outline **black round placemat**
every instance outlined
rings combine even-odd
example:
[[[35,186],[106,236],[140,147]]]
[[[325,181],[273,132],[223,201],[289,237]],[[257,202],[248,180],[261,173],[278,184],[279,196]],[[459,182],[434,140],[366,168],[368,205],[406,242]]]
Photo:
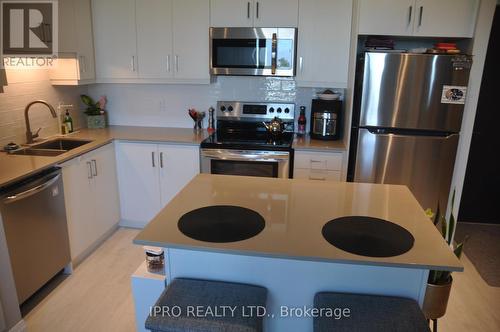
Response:
[[[363,216],[348,216],[335,219],[330,221],[323,226],[322,235],[329,243],[338,248],[351,253],[364,256],[375,257],[388,257],[400,255],[413,248],[414,238],[407,230],[400,226],[385,220],[381,219]]]
[[[179,219],[178,226],[179,230],[185,235],[191,238],[202,241],[221,243],[233,242],[248,239],[260,233],[265,228],[265,220],[260,214],[252,210],[246,208],[235,206],[220,205],[216,206],[204,207],[189,212],[185,214]]]

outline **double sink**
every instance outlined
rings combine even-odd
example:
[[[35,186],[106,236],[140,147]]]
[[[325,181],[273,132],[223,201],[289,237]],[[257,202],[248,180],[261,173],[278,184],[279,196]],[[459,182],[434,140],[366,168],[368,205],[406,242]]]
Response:
[[[17,155],[38,156],[57,156],[70,150],[74,149],[93,141],[88,140],[74,139],[64,138],[56,138],[40,143],[35,144],[28,147],[13,151],[9,154]]]

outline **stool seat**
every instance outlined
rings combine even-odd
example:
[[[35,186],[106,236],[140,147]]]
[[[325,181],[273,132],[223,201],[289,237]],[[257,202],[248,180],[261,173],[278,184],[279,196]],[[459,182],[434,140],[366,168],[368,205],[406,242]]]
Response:
[[[349,317],[314,317],[314,332],[340,331],[373,332],[388,332],[392,331],[397,332],[401,331],[410,332],[430,331],[428,323],[418,305],[414,300],[404,298],[372,295],[351,294],[339,293],[323,292],[315,295],[314,302],[314,308],[339,308],[341,309],[348,308],[350,312]]]
[[[229,332],[253,332],[262,331],[263,317],[258,317],[255,310],[250,308],[260,307],[265,308],[267,297],[267,289],[262,287],[244,284],[215,281],[179,278],[173,280],[159,298],[146,321],[145,327],[153,332],[179,332],[183,331],[198,332],[224,331]]]

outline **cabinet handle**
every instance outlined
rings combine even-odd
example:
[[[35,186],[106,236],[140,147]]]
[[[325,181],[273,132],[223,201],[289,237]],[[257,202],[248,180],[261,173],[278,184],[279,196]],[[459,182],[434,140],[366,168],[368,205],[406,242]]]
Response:
[[[326,177],[316,177],[309,175],[309,179],[312,180],[316,180],[325,181],[326,179]]]
[[[179,70],[179,59],[178,55],[175,55],[175,60],[174,58],[175,62],[175,69],[177,73]]]
[[[299,57],[299,70],[301,74],[303,71],[303,57],[301,57],[303,56]]]
[[[160,152],[160,168],[163,168],[163,152]]]
[[[170,55],[167,55],[167,61],[166,59],[167,65],[167,72],[170,72],[171,71],[170,60]]]
[[[418,26],[420,27],[422,24],[423,8],[423,6],[420,6],[419,18],[419,22]]]
[[[93,176],[91,163],[92,162],[88,161],[86,163],[88,167],[88,179],[92,179]]]
[[[247,18],[250,19],[250,2],[247,2]]]
[[[257,2],[256,5],[256,18],[259,19],[259,2]]]
[[[131,68],[134,73],[136,71],[135,64],[135,56],[132,56],[131,59]]]
[[[152,160],[152,166],[153,168],[156,167],[155,162],[155,152],[151,152]]]
[[[93,167],[93,176],[97,176],[98,175],[97,168],[97,164],[95,159],[93,159],[91,160]]]
[[[412,24],[411,23],[412,14],[413,6],[409,6],[409,10],[408,21],[408,25]]]

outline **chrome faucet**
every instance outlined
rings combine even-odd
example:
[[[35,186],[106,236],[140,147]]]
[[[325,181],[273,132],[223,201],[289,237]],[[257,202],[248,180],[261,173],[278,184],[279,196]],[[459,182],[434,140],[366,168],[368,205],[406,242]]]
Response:
[[[31,102],[25,107],[24,116],[25,116],[26,132],[27,144],[29,144],[33,143],[34,139],[38,137],[39,137],[39,133],[42,128],[37,129],[37,131],[33,133],[31,132],[31,128],[29,120],[28,112],[29,112],[31,106],[35,104],[42,104],[47,106],[51,113],[53,117],[53,118],[57,118],[57,114],[53,107],[47,102],[42,100],[38,100]]]

